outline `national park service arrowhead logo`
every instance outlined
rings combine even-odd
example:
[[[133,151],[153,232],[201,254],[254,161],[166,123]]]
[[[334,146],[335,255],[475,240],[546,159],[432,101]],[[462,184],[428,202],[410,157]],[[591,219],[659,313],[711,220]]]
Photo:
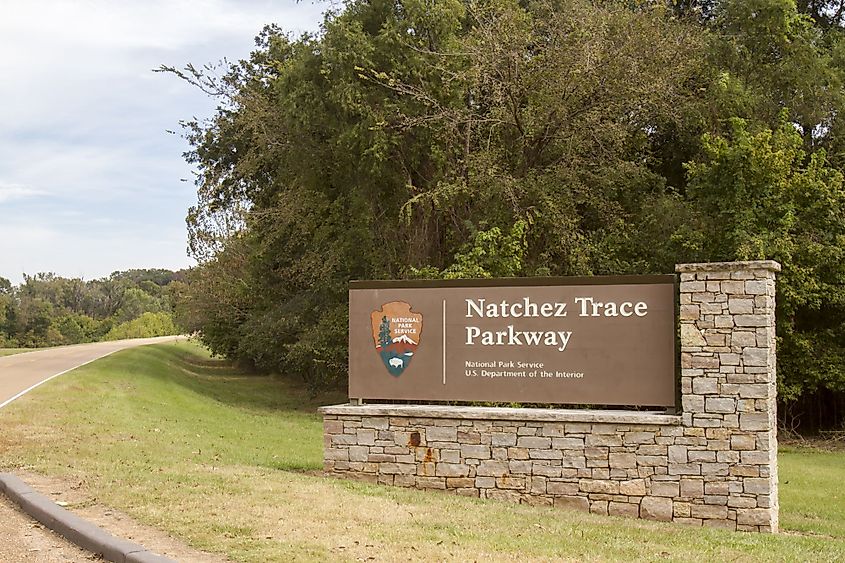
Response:
[[[371,312],[372,328],[376,351],[390,374],[397,377],[402,374],[413,358],[420,343],[422,328],[422,314],[411,312],[411,306],[407,303],[400,301],[383,304],[380,310]]]

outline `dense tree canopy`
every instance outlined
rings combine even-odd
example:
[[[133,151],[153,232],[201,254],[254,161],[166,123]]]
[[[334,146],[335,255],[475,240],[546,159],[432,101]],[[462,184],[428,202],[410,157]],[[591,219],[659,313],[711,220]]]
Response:
[[[112,339],[172,334],[176,332],[172,319],[173,294],[178,288],[180,274],[167,270],[131,270],[123,272],[115,272],[109,277],[90,281],[60,277],[50,273],[43,273],[32,276],[25,275],[23,283],[15,287],[6,279],[0,277],[0,347],[35,347],[74,344]]]
[[[341,9],[327,14],[320,34],[292,39],[273,26],[262,31],[251,59],[226,67],[221,78],[192,67],[170,70],[220,98],[219,109],[209,121],[188,123],[189,159],[198,169],[198,202],[188,216],[192,252],[200,262],[179,299],[179,318],[187,328],[199,331],[213,350],[264,369],[301,374],[312,387],[343,381],[346,367],[347,284],[350,279],[572,275],[672,272],[675,262],[774,258],[784,265],[778,298],[781,398],[789,414],[813,425],[841,423],[845,377],[845,268],[845,197],[841,171],[845,163],[843,14],[839,3],[784,0],[661,1],[567,0],[349,0]]]

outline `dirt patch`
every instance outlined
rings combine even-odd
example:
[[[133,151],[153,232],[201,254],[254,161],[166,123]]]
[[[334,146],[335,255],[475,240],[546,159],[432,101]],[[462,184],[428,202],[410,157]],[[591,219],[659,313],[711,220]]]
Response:
[[[2,522],[3,537],[0,541],[0,562],[57,563],[103,561],[99,557],[79,548],[19,511],[18,507],[4,496],[0,495],[0,522]]]
[[[779,445],[799,448],[812,449],[829,452],[838,452],[845,451],[845,431],[831,436],[815,437],[779,437],[778,440]]]
[[[28,472],[16,471],[16,475],[36,491],[48,497],[75,514],[99,526],[113,535],[139,544],[151,551],[184,563],[228,563],[230,559],[192,548],[182,541],[154,528],[140,523],[126,514],[101,504],[87,490],[83,481],[72,482]],[[77,559],[42,559],[37,560],[52,563],[56,561],[86,561],[91,559],[79,559],[77,554]],[[3,551],[0,547],[0,561],[14,561],[14,558],[6,559],[2,557]],[[23,561],[36,560],[23,558],[16,560]]]

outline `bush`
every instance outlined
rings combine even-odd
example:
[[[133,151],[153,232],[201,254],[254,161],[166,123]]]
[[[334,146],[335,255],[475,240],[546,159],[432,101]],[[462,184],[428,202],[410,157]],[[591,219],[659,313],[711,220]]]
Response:
[[[171,315],[167,313],[150,313],[148,312],[133,320],[119,324],[111,329],[105,336],[104,340],[116,340],[134,338],[145,338],[177,334],[178,330],[175,326]]]

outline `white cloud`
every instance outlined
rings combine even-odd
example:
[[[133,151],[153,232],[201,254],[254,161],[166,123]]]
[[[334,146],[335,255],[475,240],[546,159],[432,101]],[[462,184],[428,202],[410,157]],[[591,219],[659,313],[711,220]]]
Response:
[[[21,184],[16,184],[4,183],[0,181],[0,203],[2,203],[18,199],[36,197],[45,194],[43,192]]]
[[[53,271],[92,278],[119,269],[144,266],[179,267],[186,266],[184,217],[195,196],[190,172],[181,155],[187,148],[183,140],[165,130],[178,130],[178,120],[211,115],[215,102],[173,76],[151,72],[160,65],[205,64],[225,57],[233,61],[247,56],[254,45],[252,39],[265,24],[273,22],[294,33],[317,30],[328,2],[253,0],[40,0],[0,3],[0,140],[0,277],[19,278],[21,272]]]
[[[136,268],[157,268],[180,269],[192,264],[185,256],[186,237],[184,229],[177,228],[148,230],[118,225],[88,225],[87,229],[68,230],[65,224],[53,224],[33,225],[25,221],[14,221],[0,223],[0,277],[6,277],[14,283],[21,283],[23,273],[32,275],[41,272],[52,272],[62,276],[94,279],[106,276],[115,271]],[[51,252],[43,252],[48,247]]]
[[[299,33],[316,28],[315,19],[324,8],[324,3],[302,2],[272,2],[205,0],[137,0],[133,2],[108,0],[43,0],[8,4],[3,8],[4,16],[0,23],[0,33],[13,40],[31,40],[26,43],[29,47],[34,36],[43,41],[72,48],[91,48],[111,51],[125,49],[153,49],[178,50],[200,43],[212,43],[222,38],[243,36],[257,32],[256,24],[277,23],[285,29]],[[54,53],[54,57],[61,57],[63,53]]]

